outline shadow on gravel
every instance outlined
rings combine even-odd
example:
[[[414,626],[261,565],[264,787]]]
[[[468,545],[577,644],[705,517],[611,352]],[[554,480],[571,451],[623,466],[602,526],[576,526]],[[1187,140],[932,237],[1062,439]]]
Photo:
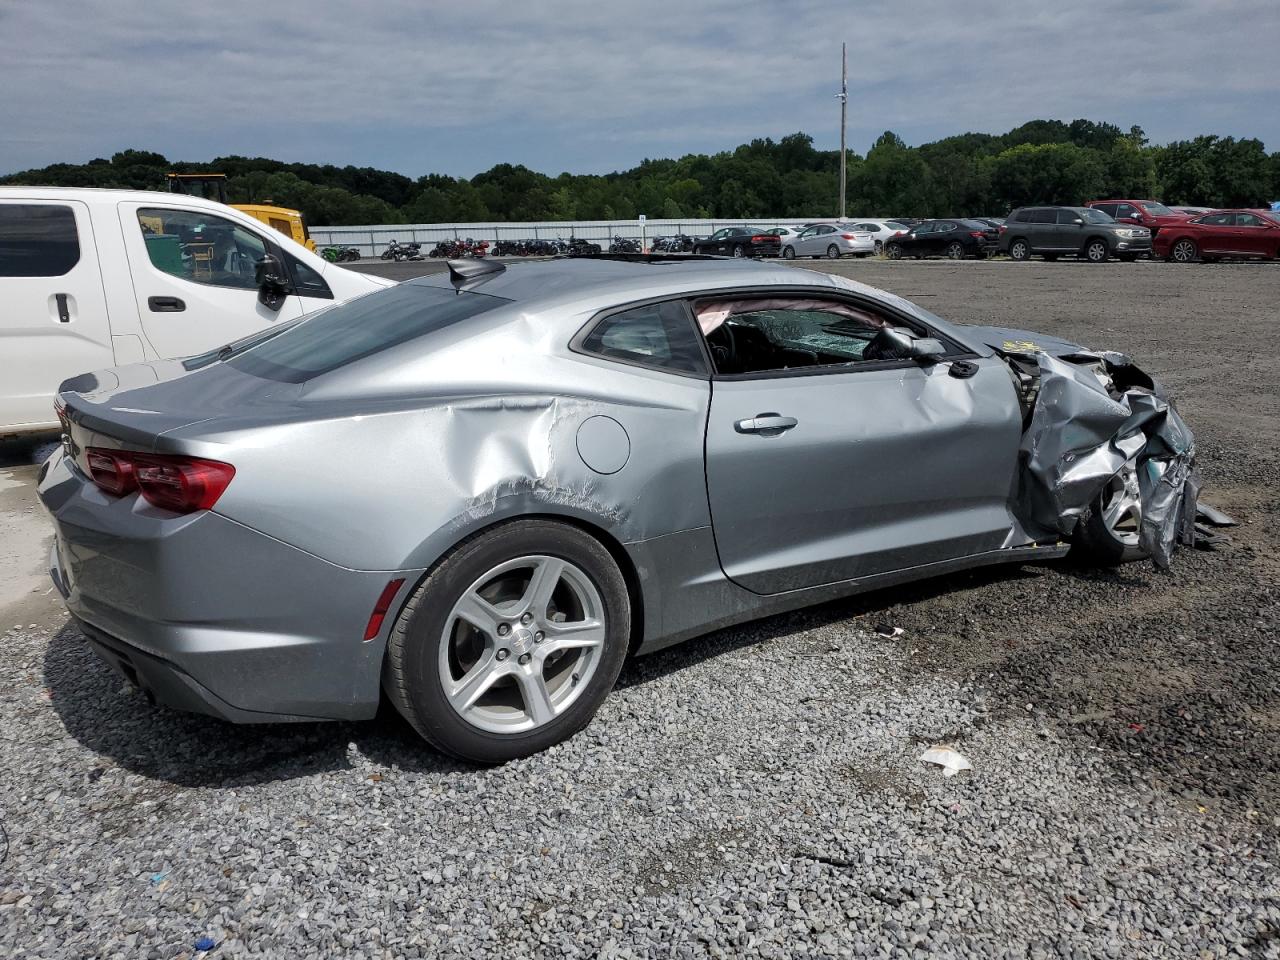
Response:
[[[153,706],[140,694],[128,691],[127,684],[93,653],[76,629],[69,625],[50,640],[44,660],[44,682],[68,734],[84,747],[137,774],[189,787],[237,787],[284,780],[350,767],[349,744],[355,744],[362,755],[385,766],[414,771],[467,772],[476,769],[436,753],[388,706],[372,721],[293,724],[235,725],[212,718]]]
[[[469,773],[478,768],[443,756],[425,744],[400,716],[386,704],[373,721],[300,724],[233,725],[213,718],[153,706],[97,657],[70,624],[49,641],[44,663],[44,683],[51,693],[52,704],[70,736],[86,748],[137,774],[189,787],[237,787],[291,779],[350,766],[349,744],[377,763],[406,770]],[[1024,568],[989,568],[837,601],[723,630],[627,663],[617,685],[627,688],[751,644],[851,618],[877,613],[895,605],[928,600],[977,585],[1035,576]]]
[[[624,667],[617,686],[627,687],[657,679],[670,673],[750,645],[856,618],[868,618],[859,627],[871,632],[880,623],[895,627],[894,617],[883,616],[896,608],[934,601],[943,597],[990,585],[1040,579],[1042,564],[1023,564],[986,567],[873,591],[770,617],[707,634],[646,656],[633,658]]]

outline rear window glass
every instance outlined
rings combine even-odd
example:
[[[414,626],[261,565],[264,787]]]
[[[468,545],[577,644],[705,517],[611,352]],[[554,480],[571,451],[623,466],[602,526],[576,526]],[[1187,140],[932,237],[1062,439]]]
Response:
[[[325,310],[228,361],[231,366],[255,376],[298,384],[369,356],[468,319],[512,302],[504,298],[409,282],[386,289]]]
[[[0,277],[50,277],[65,275],[79,262],[80,254],[74,214],[70,206],[38,204],[0,204]]]
[[[627,363],[686,373],[700,374],[705,370],[702,352],[690,320],[681,301],[642,306],[606,317],[583,339],[580,348],[584,351]]]

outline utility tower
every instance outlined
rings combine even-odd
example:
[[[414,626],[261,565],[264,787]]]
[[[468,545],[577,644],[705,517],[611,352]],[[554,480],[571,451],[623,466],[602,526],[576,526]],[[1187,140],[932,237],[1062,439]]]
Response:
[[[845,219],[847,214],[846,207],[846,130],[847,108],[847,65],[846,44],[842,42],[842,57],[841,90],[837,97],[841,105],[840,128],[840,170],[839,203],[839,216],[841,220]]]

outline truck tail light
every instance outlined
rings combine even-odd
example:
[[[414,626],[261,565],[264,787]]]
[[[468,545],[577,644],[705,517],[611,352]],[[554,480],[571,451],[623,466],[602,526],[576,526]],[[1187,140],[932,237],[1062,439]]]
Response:
[[[998,233],[1002,235],[1007,232],[1007,226],[1004,224],[1000,224],[997,228]]]
[[[235,468],[227,463],[180,455],[145,454],[126,451],[91,448],[86,452],[91,474],[96,485],[112,496],[122,496],[136,489],[147,502],[156,507],[182,514],[211,509],[228,486],[235,474]]]

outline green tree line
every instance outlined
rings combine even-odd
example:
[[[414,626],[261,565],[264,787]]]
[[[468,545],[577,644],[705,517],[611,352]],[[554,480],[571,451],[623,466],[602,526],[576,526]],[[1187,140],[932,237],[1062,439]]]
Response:
[[[229,155],[206,163],[171,161],[156,153],[130,149],[83,164],[59,164],[0,177],[0,183],[162,189],[167,171],[226,173],[231,203],[270,202],[301,210],[311,225],[548,220],[658,218],[828,217],[837,213],[839,152],[815,150],[811,136],[796,132],[777,141],[766,137],[714,155],[692,154],[676,159],[647,159],[632,169],[604,175],[561,174],[553,177],[505,162],[469,179],[430,174],[416,178],[368,167],[319,165]],[[1033,120],[1002,135],[967,133],[912,147],[887,130],[865,155],[848,154],[847,208],[851,216],[923,216],[996,215],[1029,203],[1077,204],[1096,197],[1157,198],[1167,203],[1212,206],[1258,206],[1280,198],[1280,153],[1268,154],[1260,140],[1209,136],[1155,146],[1136,125],[1126,132],[1113,124],[1079,120]]]

